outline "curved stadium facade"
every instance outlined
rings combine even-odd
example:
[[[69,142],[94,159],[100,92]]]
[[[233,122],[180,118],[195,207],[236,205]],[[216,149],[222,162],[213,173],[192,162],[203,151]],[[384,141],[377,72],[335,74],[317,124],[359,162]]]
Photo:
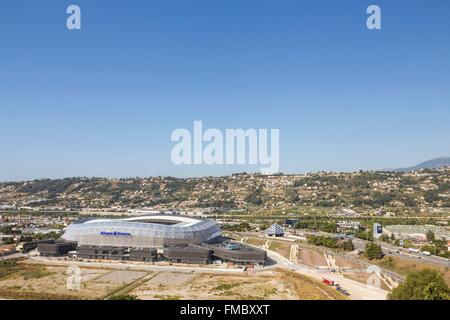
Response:
[[[129,247],[142,248],[152,248],[196,244],[200,244],[212,240],[220,235],[220,228],[216,221],[204,219],[204,220],[183,216],[171,215],[150,215],[120,219],[103,219],[81,220],[70,225],[66,229],[62,238],[68,241],[75,241],[80,245],[103,246]]]

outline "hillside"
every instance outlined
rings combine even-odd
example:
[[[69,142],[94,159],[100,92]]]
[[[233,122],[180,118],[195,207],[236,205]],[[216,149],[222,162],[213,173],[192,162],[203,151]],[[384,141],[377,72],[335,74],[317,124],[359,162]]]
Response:
[[[415,166],[404,168],[396,169],[393,171],[402,172],[408,172],[415,171],[423,169],[436,169],[446,167],[450,167],[450,157],[440,157],[423,162]]]
[[[450,207],[450,168],[436,170],[424,170],[417,172],[367,172],[345,173],[323,172],[298,175],[281,175],[265,176],[257,174],[237,174],[230,176],[181,179],[169,177],[111,179],[101,178],[73,178],[0,183],[0,205],[7,206],[48,209],[117,208],[184,208],[215,207],[232,209],[259,208],[289,208],[299,205],[322,207],[338,207],[375,208],[386,207],[407,208]]]

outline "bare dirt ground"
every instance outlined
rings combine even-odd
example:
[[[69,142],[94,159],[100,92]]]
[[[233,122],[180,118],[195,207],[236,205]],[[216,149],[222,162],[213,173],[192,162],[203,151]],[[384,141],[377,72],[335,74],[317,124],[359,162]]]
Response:
[[[245,242],[251,245],[258,246],[262,246],[267,240],[265,239],[251,238],[247,238],[249,239]]]
[[[358,264],[353,262],[343,257],[339,256],[334,256],[335,259],[337,264],[340,268],[355,268],[353,269],[360,268],[365,268]]]
[[[129,283],[134,281],[147,275],[147,272],[131,271],[124,271],[119,270],[115,271],[112,271],[102,276],[95,281],[101,282],[122,284],[125,283]]]
[[[0,247],[0,254],[11,251],[16,247],[15,243],[13,244],[1,244]]]
[[[330,287],[310,278],[292,271],[278,269],[279,274],[280,273],[282,281],[288,281],[291,285],[296,295],[298,300],[343,300],[347,298]]]
[[[290,258],[290,256],[291,244],[286,242],[269,240],[271,241],[269,248],[269,249],[276,252],[280,254],[284,257],[288,259]]]
[[[24,262],[19,260],[13,267],[1,266],[0,279],[0,298],[9,299],[103,299],[123,294],[134,295],[141,299],[247,299],[251,300],[278,299],[325,299],[341,299],[345,297],[317,281],[297,273],[280,269],[236,274],[228,273],[207,273],[164,271],[147,271],[115,270],[103,268],[80,267],[79,272],[81,279],[81,284],[79,290],[72,290],[67,287],[67,281],[71,274],[67,267]]]
[[[244,299],[253,300],[276,299],[282,300],[309,299],[342,299],[343,296],[318,282],[292,272],[279,270],[275,271],[269,271],[250,275],[198,274],[187,274],[161,273],[145,283],[131,291],[130,294],[135,295],[140,299]]]
[[[367,269],[366,265],[359,264],[343,257],[341,256],[334,256],[335,259],[337,264],[340,268],[349,268],[359,270],[363,271],[362,272],[357,272],[347,273],[347,272],[343,274],[344,277],[350,279],[366,284],[368,283],[370,277],[373,276],[373,273],[364,272],[363,270]],[[380,280],[380,284],[382,289],[387,290],[389,290],[388,286],[384,282]]]
[[[93,280],[107,272],[103,270],[91,270],[81,269],[81,283],[80,290],[70,290],[67,286],[67,280],[69,275],[65,267],[44,266],[38,265],[21,264],[16,269],[14,273],[0,279],[0,296],[4,298],[23,299],[96,299],[101,298],[115,287],[109,282],[98,282]]]
[[[289,259],[290,257],[291,243],[284,241],[277,241],[276,238],[253,238],[251,237],[246,240],[246,243],[252,245],[260,247],[262,247],[268,242],[270,242],[270,245],[268,249],[269,249],[276,252],[280,254],[284,257]]]
[[[308,266],[315,267],[326,267],[327,265],[324,255],[322,253],[312,249],[306,248],[302,248],[302,250],[300,250],[300,256],[299,254],[300,262]]]

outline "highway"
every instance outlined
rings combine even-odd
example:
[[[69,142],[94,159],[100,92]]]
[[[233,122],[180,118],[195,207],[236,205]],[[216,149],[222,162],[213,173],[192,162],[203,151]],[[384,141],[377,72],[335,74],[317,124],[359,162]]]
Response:
[[[377,241],[377,244],[380,244],[384,254],[388,256],[394,256],[406,258],[416,261],[420,260],[420,261],[428,263],[445,267],[450,267],[450,262],[448,259],[436,256],[426,256],[420,253],[412,253],[404,251],[402,247],[398,247],[393,245]],[[364,251],[366,245],[368,241],[360,239],[354,238],[353,241],[355,248],[359,250]]]
[[[388,256],[395,256],[400,257],[407,258],[411,260],[424,262],[445,267],[450,267],[450,260],[448,259],[436,256],[426,256],[420,253],[412,253],[404,251],[404,247],[399,247],[380,241],[376,241],[377,244],[380,244],[384,254]],[[356,249],[364,252],[366,244],[370,241],[357,238],[354,238],[352,241]],[[318,236],[316,235],[329,236],[335,236],[329,233],[323,232],[319,232],[305,231],[304,234],[313,235]]]

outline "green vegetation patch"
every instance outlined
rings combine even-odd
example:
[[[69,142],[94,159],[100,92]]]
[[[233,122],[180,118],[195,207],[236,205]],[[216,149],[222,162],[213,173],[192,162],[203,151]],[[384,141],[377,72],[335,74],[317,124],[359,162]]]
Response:
[[[153,297],[161,300],[180,300],[181,298],[180,296],[176,295],[156,295]]]
[[[214,291],[228,291],[244,283],[224,283],[217,286],[212,289]]]
[[[427,268],[420,271],[409,273],[404,283],[401,284],[388,295],[388,299],[393,300],[450,300],[450,290],[445,281],[442,273],[436,270]]]

